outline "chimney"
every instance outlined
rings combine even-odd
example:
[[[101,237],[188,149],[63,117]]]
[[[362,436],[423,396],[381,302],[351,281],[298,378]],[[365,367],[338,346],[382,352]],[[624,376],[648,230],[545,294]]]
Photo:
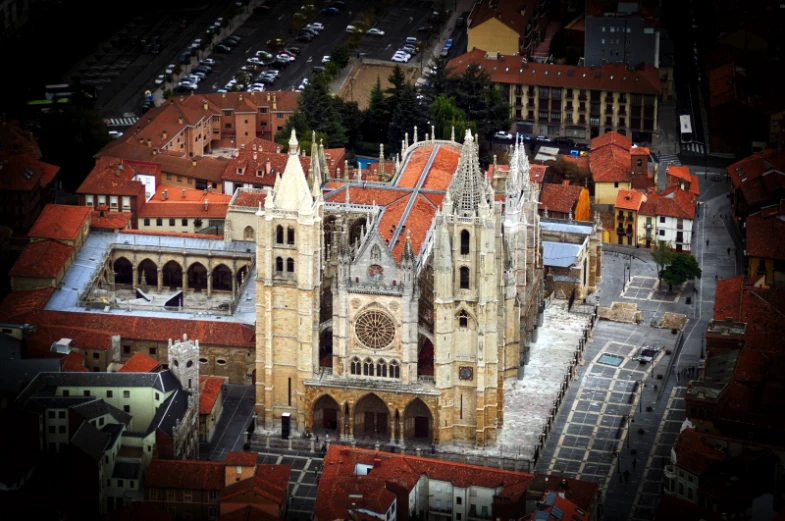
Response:
[[[167,136],[167,132],[166,130],[162,130],[162,139],[165,140],[166,140]]]
[[[380,468],[382,463],[381,458],[377,457],[375,457],[373,461],[373,467],[376,468]]]
[[[147,146],[150,147],[152,146],[152,142],[151,138],[148,138],[147,141]]]
[[[147,119],[148,123],[151,122],[151,118],[149,116]]]
[[[158,151],[157,149],[153,149],[152,153],[153,155],[157,155]]]
[[[253,160],[256,161],[257,159],[257,152],[255,151],[255,147],[254,145]]]
[[[227,93],[222,93],[222,98],[225,98],[225,94]]]
[[[241,144],[241,149],[244,150],[245,150],[245,144]]]
[[[203,106],[204,110],[208,110],[208,103],[205,101],[203,104]]]
[[[206,211],[208,208],[208,201],[209,200],[205,199],[204,204],[204,210]]]
[[[257,150],[257,146],[256,143],[252,143],[252,150],[255,151]]]
[[[182,198],[186,198],[186,189],[183,188],[182,191]]]
[[[270,174],[271,170],[271,164],[270,159],[271,158],[267,157],[265,163],[265,170],[266,174]]]
[[[243,95],[241,94],[243,93],[239,94],[239,96],[238,100],[241,101],[243,100]]]
[[[184,121],[182,116],[178,117],[178,124],[182,125]]]
[[[267,101],[270,102],[271,98],[271,96],[269,92],[268,91],[267,97]]]
[[[161,199],[165,201],[166,200],[168,199],[168,190],[163,190],[161,194]]]

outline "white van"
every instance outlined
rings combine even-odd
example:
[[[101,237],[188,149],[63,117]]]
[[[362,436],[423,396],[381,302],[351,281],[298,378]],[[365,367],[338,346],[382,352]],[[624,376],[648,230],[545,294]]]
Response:
[[[407,37],[406,40],[406,44],[410,44],[415,45],[419,42],[418,41],[416,37]]]

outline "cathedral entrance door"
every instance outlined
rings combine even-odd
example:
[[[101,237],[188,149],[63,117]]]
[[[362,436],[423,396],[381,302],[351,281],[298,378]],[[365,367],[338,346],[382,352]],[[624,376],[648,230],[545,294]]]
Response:
[[[338,422],[338,417],[339,405],[330,395],[323,395],[314,403],[312,417],[312,423],[311,430],[317,434],[322,434],[327,431],[337,437],[339,433]]]
[[[419,416],[414,418],[414,438],[428,438],[429,434],[429,425],[430,419],[426,417]]]
[[[322,410],[323,414],[322,427],[326,429],[332,430],[336,430],[338,427],[338,422],[337,409],[330,409],[326,408]]]
[[[369,394],[362,398],[355,407],[354,422],[355,420],[355,435],[371,437],[386,435],[388,431],[389,412],[385,403],[379,397],[374,394]]]
[[[434,421],[432,413],[426,404],[420,398],[416,398],[408,404],[404,410],[404,439],[408,442],[424,442],[431,443],[433,440],[433,429]]]

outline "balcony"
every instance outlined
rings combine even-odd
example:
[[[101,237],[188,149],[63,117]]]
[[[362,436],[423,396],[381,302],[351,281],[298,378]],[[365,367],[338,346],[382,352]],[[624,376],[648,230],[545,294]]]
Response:
[[[631,215],[627,215],[626,218],[627,221],[632,222],[634,219],[635,218]]]
[[[674,469],[673,465],[666,465],[664,471],[664,475],[666,479],[675,479],[676,477],[675,469]]]
[[[492,519],[491,515],[488,512],[488,508],[483,506],[481,512],[477,512],[476,505],[472,505],[468,514],[467,518],[472,521],[486,521]]]

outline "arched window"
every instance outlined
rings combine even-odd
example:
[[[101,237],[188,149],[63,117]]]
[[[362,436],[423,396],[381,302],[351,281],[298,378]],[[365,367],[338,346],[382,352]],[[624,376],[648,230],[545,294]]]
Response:
[[[400,377],[400,366],[399,366],[397,361],[392,361],[390,365],[389,376],[392,378],[399,379]]]
[[[468,267],[462,266],[464,267],[460,267],[459,274],[459,279],[460,289],[469,289],[470,285],[470,271]]]
[[[386,367],[387,366],[383,365],[382,361],[378,361],[376,365],[376,375],[380,377],[383,376],[383,371],[385,377],[386,375]],[[382,369],[384,366],[384,371]]]
[[[276,272],[283,272],[283,260],[281,257],[277,257],[276,260]]]
[[[292,273],[294,272],[294,261],[292,258],[288,258],[286,262],[287,262],[287,272]]]
[[[352,359],[351,364],[350,371],[352,375],[360,375],[361,373],[361,364],[360,359],[356,357]]]
[[[377,376],[385,377],[385,379],[388,375],[388,367],[385,361],[384,360],[380,360],[381,370],[381,372],[377,372]]]
[[[468,255],[470,252],[470,233],[466,230],[462,230],[460,236],[460,255]]]
[[[249,241],[254,239],[254,231],[253,227],[249,226],[247,226],[244,230],[244,239]]]
[[[281,244],[283,244],[284,240],[284,231],[283,226],[279,225],[278,225],[276,229],[276,243]]]
[[[368,359],[367,358],[364,362],[363,367],[363,375],[366,376],[373,376],[374,374],[374,365],[372,360]]]
[[[467,313],[465,310],[461,310],[458,315],[459,321],[459,327],[463,328],[467,328],[468,326],[468,322],[469,318]]]
[[[287,231],[287,244],[292,245],[296,244],[295,243],[295,230],[292,228],[288,228]]]

